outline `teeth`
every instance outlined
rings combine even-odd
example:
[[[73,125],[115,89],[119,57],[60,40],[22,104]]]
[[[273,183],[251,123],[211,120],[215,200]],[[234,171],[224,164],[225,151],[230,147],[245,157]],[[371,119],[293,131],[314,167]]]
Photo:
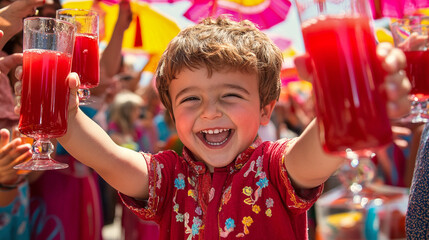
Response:
[[[201,132],[205,134],[218,134],[225,131],[229,131],[229,129],[216,129],[212,130],[202,130]]]
[[[223,142],[215,143],[206,141],[209,145],[216,146],[220,145],[224,143],[229,139],[227,138],[222,141]]]

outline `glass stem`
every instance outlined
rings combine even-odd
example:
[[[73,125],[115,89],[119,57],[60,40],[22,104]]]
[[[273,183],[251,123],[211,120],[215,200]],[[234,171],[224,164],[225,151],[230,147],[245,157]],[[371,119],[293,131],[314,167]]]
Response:
[[[80,88],[82,89],[78,89],[78,97],[80,101],[85,101],[89,99],[90,97],[90,90],[86,88]]]
[[[370,158],[368,157],[362,157],[355,153],[351,151],[346,154],[346,161],[340,169],[339,177],[344,186],[349,189],[353,196],[357,196],[364,189],[364,185],[372,181],[375,175],[375,167]]]
[[[40,138],[42,139],[38,139],[33,143],[32,147],[33,157],[31,157],[35,160],[49,160],[51,159],[50,154],[53,153],[54,146],[53,145],[50,141],[51,140],[44,138]]]

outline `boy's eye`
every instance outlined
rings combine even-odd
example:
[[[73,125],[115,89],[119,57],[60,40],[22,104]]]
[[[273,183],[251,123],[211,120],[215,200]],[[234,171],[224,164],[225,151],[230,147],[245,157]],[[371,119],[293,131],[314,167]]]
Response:
[[[193,97],[187,97],[181,100],[180,103],[188,102],[193,101],[195,101],[200,100],[196,97],[192,96]]]
[[[225,94],[224,97],[230,97],[243,98],[241,95],[233,93],[228,93],[230,94]]]

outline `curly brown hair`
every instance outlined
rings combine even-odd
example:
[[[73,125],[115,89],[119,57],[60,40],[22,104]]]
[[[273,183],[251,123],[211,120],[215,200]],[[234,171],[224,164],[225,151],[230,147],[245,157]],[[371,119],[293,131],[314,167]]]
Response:
[[[184,29],[171,41],[159,61],[156,73],[156,86],[162,102],[168,111],[173,114],[170,96],[168,91],[170,82],[175,79],[177,74],[185,68],[192,70],[205,67],[208,71],[209,77],[216,71],[233,70],[258,74],[259,84],[259,92],[261,107],[265,106],[274,100],[278,100],[281,86],[280,77],[280,73],[283,59],[282,54],[278,47],[261,31],[251,22],[247,20],[237,22],[230,19],[226,16],[221,16],[215,19],[209,18],[204,19],[200,23]]]

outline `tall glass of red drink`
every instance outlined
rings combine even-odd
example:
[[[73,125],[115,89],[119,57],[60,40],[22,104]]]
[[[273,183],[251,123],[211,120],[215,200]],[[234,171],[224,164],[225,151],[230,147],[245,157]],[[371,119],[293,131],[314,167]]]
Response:
[[[77,26],[72,66],[72,72],[76,72],[79,76],[81,84],[78,93],[80,105],[85,105],[91,103],[90,99],[90,88],[93,88],[99,85],[99,77],[100,73],[99,62],[99,20],[98,13],[92,10],[78,9],[60,9],[56,11],[56,18],[67,21],[76,25]]]
[[[70,91],[66,79],[71,70],[71,66],[75,29],[74,25],[67,22],[52,18],[38,17],[24,18],[23,31],[23,68],[20,117],[18,129],[23,134],[36,140],[33,144],[32,152],[33,152],[32,160],[14,167],[18,169],[35,170],[61,169],[67,167],[67,164],[57,162],[50,157],[54,147],[49,139],[59,137],[65,134],[67,130],[67,119],[69,96]]]
[[[376,150],[386,146],[392,142],[392,131],[386,108],[386,98],[381,86],[386,75],[376,54],[376,41],[373,29],[372,15],[367,0],[295,0],[300,18],[305,49],[309,56],[309,61],[312,68],[315,103],[315,108],[322,146],[327,153],[342,156],[347,160],[339,172],[345,191],[344,209],[355,211],[357,205],[362,212],[371,202],[371,197],[365,195],[363,191],[374,175],[374,167],[369,158]]]
[[[429,121],[429,107],[428,103],[429,95],[429,54],[428,47],[429,43],[428,39],[429,23],[429,18],[421,16],[412,16],[397,20],[390,25],[395,46],[403,50],[406,56],[407,62],[406,72],[412,86],[410,96],[412,103],[410,114],[400,121],[416,123]]]

